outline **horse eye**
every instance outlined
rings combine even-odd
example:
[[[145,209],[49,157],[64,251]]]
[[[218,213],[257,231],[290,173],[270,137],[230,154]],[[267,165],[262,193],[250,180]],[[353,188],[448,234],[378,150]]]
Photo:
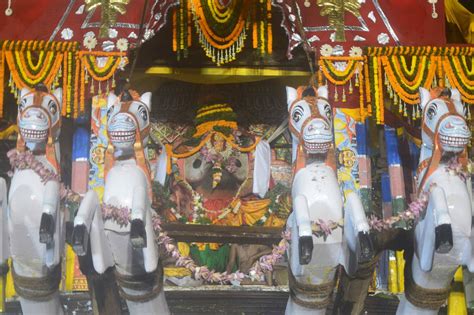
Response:
[[[194,160],[193,164],[193,168],[197,169],[197,168],[201,167],[202,163],[202,160],[201,159],[198,159]]]
[[[332,118],[331,117],[331,110],[329,106],[326,106],[325,108],[325,112],[328,119]]]
[[[302,115],[301,112],[297,111],[293,113],[293,117],[292,118],[296,123],[300,120]]]
[[[55,115],[57,111],[57,105],[54,103],[50,103],[49,109],[52,115]]]
[[[436,115],[436,108],[434,106],[431,106],[429,109],[428,107],[427,116],[430,120]]]
[[[143,109],[140,113],[143,120],[146,121],[148,120],[148,116],[147,111]]]
[[[18,109],[21,113],[23,111],[25,107],[25,104],[24,103],[20,103]]]

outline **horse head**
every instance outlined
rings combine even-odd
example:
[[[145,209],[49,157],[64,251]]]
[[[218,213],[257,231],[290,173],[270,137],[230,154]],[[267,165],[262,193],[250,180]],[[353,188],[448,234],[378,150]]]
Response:
[[[110,141],[115,150],[115,156],[126,155],[133,153],[137,146],[141,149],[145,146],[148,140],[150,125],[151,93],[147,92],[140,96],[133,92],[129,91],[125,91],[118,96],[110,92],[108,98],[108,121],[107,130]]]
[[[294,147],[294,153],[302,151],[307,154],[320,155],[326,156],[332,145],[334,139],[332,124],[332,109],[327,99],[328,95],[328,91],[326,86],[322,86],[317,89],[310,87],[301,87],[296,90],[292,88],[287,87],[287,96],[289,115],[289,128],[293,136],[293,142],[300,148]],[[292,158],[296,160],[296,154]]]
[[[471,133],[465,119],[465,115],[459,91],[455,89],[445,89],[437,88],[430,91],[420,87],[420,97],[421,101],[420,105],[423,111],[422,122],[422,137],[423,145],[431,149],[436,148],[440,149],[442,153],[446,152],[459,153],[465,149],[471,137]]]
[[[34,89],[30,89],[26,87],[21,90],[18,111],[17,122],[19,127],[21,138],[19,142],[23,141],[31,148],[45,145],[49,142],[56,142],[60,134],[61,118],[62,90],[63,89],[59,88],[50,93],[45,86],[39,85]]]

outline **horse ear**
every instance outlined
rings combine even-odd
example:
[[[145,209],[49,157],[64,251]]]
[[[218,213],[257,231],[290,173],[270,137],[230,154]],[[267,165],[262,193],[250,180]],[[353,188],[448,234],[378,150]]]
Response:
[[[460,93],[458,89],[453,89],[455,88],[451,89],[450,88],[451,94],[451,99],[453,99],[453,100],[461,102],[461,97]]]
[[[58,88],[53,91],[53,94],[57,100],[59,104],[58,104],[61,109],[62,105],[62,88]]]
[[[20,94],[20,98],[22,98],[31,91],[28,87],[24,87],[23,89],[22,87]]]
[[[323,98],[328,99],[328,87],[326,86],[320,86],[317,91],[317,96]]]
[[[291,105],[297,97],[297,91],[295,88],[287,86],[286,88],[287,100],[288,110],[290,109]]]
[[[107,99],[107,107],[110,108],[110,107],[118,102],[118,97],[112,92],[110,92]]]
[[[151,100],[152,94],[151,92],[147,92],[143,94],[142,94],[140,98],[141,101],[147,106],[148,110],[151,110]]]
[[[425,106],[426,106],[430,99],[430,92],[426,89],[422,87],[419,88],[420,100],[420,106],[422,110],[423,110]]]

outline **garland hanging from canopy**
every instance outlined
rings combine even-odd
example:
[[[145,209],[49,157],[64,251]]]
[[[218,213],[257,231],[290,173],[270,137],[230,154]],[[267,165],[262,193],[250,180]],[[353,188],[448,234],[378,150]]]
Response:
[[[469,104],[474,104],[474,56],[446,56],[443,60],[443,64],[446,75],[449,81],[450,85],[456,88],[460,91],[463,101]]]
[[[79,44],[75,42],[18,41],[7,41],[0,42],[0,118],[3,114],[3,107],[5,75],[6,67],[9,71],[8,84],[11,93],[18,100],[20,90],[25,87],[31,88],[40,83],[44,84],[51,90],[61,86],[63,90],[62,116],[75,117],[85,110],[86,84],[90,85],[90,94],[106,92],[115,86],[114,75],[118,68],[125,66],[127,62],[125,51],[116,52],[78,51]]]
[[[55,42],[33,41],[7,41],[2,42],[2,50],[0,66],[0,85],[2,85],[0,104],[0,117],[3,113],[3,99],[4,69],[6,65],[10,71],[8,85],[11,93],[18,99],[20,89],[27,87],[31,88],[40,83],[44,83],[49,89],[53,89],[61,85],[65,87],[62,108],[62,115],[66,116],[71,113],[73,105],[73,91],[71,87],[73,86],[74,55],[78,46],[76,42]]]
[[[466,104],[467,118],[471,120],[470,105],[474,104],[474,71],[473,62],[474,48],[469,46],[447,47],[431,47],[402,46],[398,47],[369,47],[367,51],[367,61],[365,65],[367,110],[375,112],[375,119],[378,124],[384,124],[384,94],[392,100],[392,104],[397,107],[400,115],[413,121],[421,119],[421,109],[419,105],[419,88],[423,87],[428,89],[436,86],[457,88],[460,92],[462,99]]]
[[[120,67],[124,67],[128,61],[123,52],[102,52],[80,51],[78,54],[79,70],[76,74],[76,84],[79,85],[80,96],[79,103],[79,112],[83,112],[85,108],[86,85],[90,85],[90,93],[92,96],[96,92],[99,94],[106,93],[108,94],[111,89],[115,88],[115,72]],[[97,85],[97,91],[95,88]]]
[[[363,73],[364,65],[364,58],[361,56],[350,56],[346,57],[340,56],[322,56],[319,61],[318,86],[327,85],[327,82],[323,82],[323,78],[325,79],[334,85],[334,101],[339,101],[339,96],[338,87],[341,87],[342,91],[341,100],[343,103],[347,101],[346,90],[347,87],[348,94],[353,94],[355,88],[359,88],[359,104],[360,120],[364,121],[367,114],[365,109],[364,94],[365,94]]]
[[[252,47],[258,50],[261,54],[272,53],[271,6],[271,0],[259,1],[249,1],[239,0],[223,2],[219,0],[183,0],[173,13],[172,19],[173,23],[173,51],[177,52],[178,59],[188,56],[188,49],[192,44],[192,30],[193,24],[200,44],[208,57],[218,66],[235,60],[237,55],[243,48],[250,29],[252,33]]]

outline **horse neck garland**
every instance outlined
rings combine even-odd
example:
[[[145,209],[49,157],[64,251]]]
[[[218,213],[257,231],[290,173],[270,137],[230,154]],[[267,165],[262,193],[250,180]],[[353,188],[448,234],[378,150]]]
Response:
[[[287,87],[288,96],[289,124],[289,128],[293,136],[294,145],[293,147],[296,152],[296,156],[294,156],[294,175],[300,169],[306,166],[306,155],[313,154],[324,155],[326,159],[325,163],[335,170],[333,138],[332,118],[332,108],[328,102],[328,93],[327,86],[323,86],[316,89],[313,87],[300,87],[296,90]]]
[[[148,194],[151,199],[152,196],[151,173],[148,161],[145,156],[144,148],[148,140],[150,125],[151,93],[147,92],[140,96],[134,91],[126,91],[117,97],[114,93],[110,93],[108,97],[108,121],[107,132],[109,140],[109,144],[106,152],[104,172],[104,177],[106,178],[107,173],[113,166],[115,162],[115,158],[128,152],[133,152],[133,156],[136,161],[137,166],[142,170],[146,177],[148,186]]]
[[[20,101],[18,109],[17,123],[20,130],[17,142],[17,151],[24,152],[27,146],[31,150],[35,150],[45,145],[46,158],[58,175],[60,173],[60,169],[58,161],[58,152],[56,152],[55,143],[59,137],[61,124],[62,89],[58,88],[52,94],[44,87],[40,87],[32,90],[28,88],[22,88],[20,95]]]
[[[429,91],[420,87],[420,92],[421,106],[423,111],[422,122],[422,153],[420,157],[421,161],[417,169],[418,185],[418,191],[421,192],[431,174],[438,168],[444,153],[449,152],[454,153],[454,159],[461,164],[462,168],[467,168],[467,157],[466,146],[470,140],[471,135],[464,116],[464,110],[461,101],[459,92],[455,89],[449,90],[448,89],[436,88]]]

